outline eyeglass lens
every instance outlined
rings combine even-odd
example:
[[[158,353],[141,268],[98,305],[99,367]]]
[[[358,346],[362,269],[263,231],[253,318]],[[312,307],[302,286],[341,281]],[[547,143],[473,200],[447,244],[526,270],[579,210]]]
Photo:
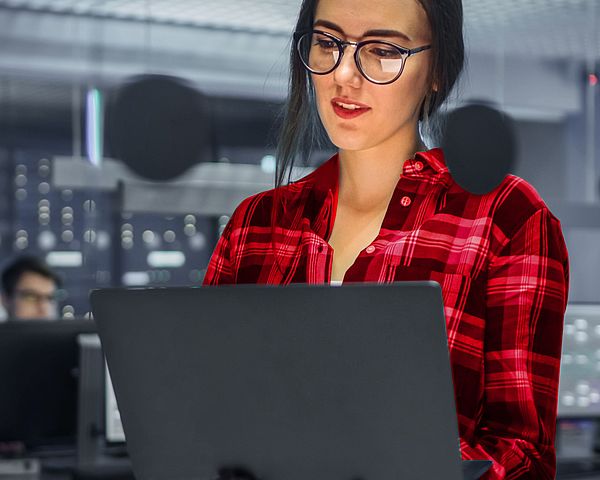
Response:
[[[404,58],[402,51],[388,44],[376,42],[366,44],[361,47],[358,55],[361,68],[365,76],[377,82],[385,82],[393,80],[402,70]],[[334,68],[341,53],[339,45],[329,36],[315,32],[304,34],[298,41],[298,50],[305,65],[312,71],[316,73],[328,73]]]

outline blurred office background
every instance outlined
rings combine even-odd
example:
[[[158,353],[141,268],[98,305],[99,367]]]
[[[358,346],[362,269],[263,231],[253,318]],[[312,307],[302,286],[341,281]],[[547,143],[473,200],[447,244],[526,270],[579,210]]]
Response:
[[[233,209],[244,197],[273,186],[277,121],[286,95],[290,39],[300,0],[0,0],[0,261],[28,252],[46,260],[65,280],[58,312],[62,320],[89,317],[89,289],[110,286],[200,285],[212,250]],[[566,321],[559,410],[561,416],[559,454],[565,465],[579,465],[563,471],[565,479],[579,467],[593,478],[593,459],[600,455],[600,326],[600,6],[599,0],[464,0],[468,64],[458,92],[447,105],[450,109],[474,99],[492,102],[514,118],[519,151],[514,173],[533,184],[562,223],[571,261],[570,305]],[[182,166],[183,174],[167,180],[144,178],[117,156],[115,129],[135,122],[135,108],[120,124],[115,99],[122,86],[141,74],[158,74],[166,86],[174,76],[201,93],[200,104],[198,135],[204,144],[201,163]],[[170,96],[161,97],[159,87],[133,105],[141,111],[164,108]],[[176,161],[184,161],[179,147],[191,140],[183,138],[172,143],[173,154],[164,157],[165,171],[177,173]],[[327,149],[317,152],[309,169],[331,154]]]

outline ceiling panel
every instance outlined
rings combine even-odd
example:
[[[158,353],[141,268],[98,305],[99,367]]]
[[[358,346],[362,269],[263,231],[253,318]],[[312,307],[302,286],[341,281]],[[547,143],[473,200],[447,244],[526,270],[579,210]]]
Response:
[[[73,85],[86,85],[94,81],[101,85],[109,85],[133,74],[154,70],[187,78],[211,95],[282,100],[287,91],[287,58],[289,34],[294,25],[300,0],[0,0],[0,38],[5,48],[0,54],[0,105],[5,113],[0,122],[29,112],[37,118],[44,112],[53,117],[69,117]],[[580,109],[581,88],[575,80],[583,80],[580,63],[590,58],[600,59],[600,0],[464,0],[466,40],[472,55],[469,62],[470,82],[465,88],[473,98],[492,99],[505,105],[524,109],[522,116],[549,115],[553,118]],[[226,44],[221,63],[211,64],[207,53],[215,38]],[[557,62],[537,62],[539,58],[561,60]],[[153,26],[152,35],[147,35],[146,24]],[[256,35],[259,30],[270,34]]]
[[[516,55],[520,53],[548,57],[600,58],[600,0],[463,0],[468,45],[475,51],[492,52],[505,51]],[[112,18],[129,19],[139,21],[247,31],[263,30],[276,35],[290,35],[301,0],[0,0],[0,7]]]
[[[289,0],[134,0],[0,0],[0,5],[12,8],[21,8],[82,15],[91,15],[112,18],[128,19],[214,28],[220,28],[242,30],[264,30],[276,34],[287,34],[293,26],[293,20],[298,11],[299,1]]]

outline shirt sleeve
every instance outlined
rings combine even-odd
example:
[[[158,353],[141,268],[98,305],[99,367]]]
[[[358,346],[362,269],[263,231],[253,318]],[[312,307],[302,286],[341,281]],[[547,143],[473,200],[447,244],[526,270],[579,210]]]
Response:
[[[204,286],[214,286],[218,285],[231,284],[235,283],[234,271],[231,260],[231,243],[230,239],[233,222],[233,215],[223,230],[211,257],[202,284]]]
[[[489,471],[480,478],[486,480],[511,479],[554,479],[556,470],[555,438],[560,364],[564,316],[568,296],[569,274],[568,256],[559,221],[545,206],[531,216],[504,245],[501,252],[489,263],[486,296],[486,324],[484,352],[484,392],[474,441],[460,440],[463,459],[491,459],[493,463]]]

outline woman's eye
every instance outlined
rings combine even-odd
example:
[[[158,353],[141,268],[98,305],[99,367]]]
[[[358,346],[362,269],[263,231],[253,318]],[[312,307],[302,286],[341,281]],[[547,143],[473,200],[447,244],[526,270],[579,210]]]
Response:
[[[380,58],[398,58],[400,57],[400,53],[395,49],[377,47],[369,49],[370,54]]]
[[[321,39],[317,39],[315,43],[315,45],[322,49],[332,49],[336,47],[335,42],[334,42],[330,40]]]

